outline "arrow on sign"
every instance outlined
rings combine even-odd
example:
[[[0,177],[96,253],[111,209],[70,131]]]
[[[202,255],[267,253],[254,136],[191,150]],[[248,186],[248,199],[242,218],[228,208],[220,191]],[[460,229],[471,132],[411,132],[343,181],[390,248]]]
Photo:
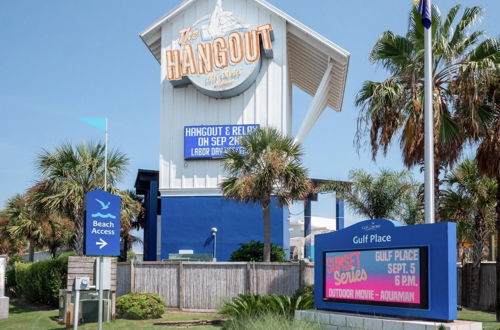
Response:
[[[105,242],[101,237],[99,242],[95,242],[97,243],[95,244],[100,246],[99,249],[101,249],[107,245],[109,243]]]

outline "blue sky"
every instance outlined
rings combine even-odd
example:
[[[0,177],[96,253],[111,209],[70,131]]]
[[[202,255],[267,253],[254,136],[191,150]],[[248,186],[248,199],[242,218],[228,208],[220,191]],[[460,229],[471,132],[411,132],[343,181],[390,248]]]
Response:
[[[159,104],[160,98],[159,65],[138,37],[139,32],[180,2],[172,0],[125,1],[121,0],[51,1],[0,1],[0,112],[1,116],[0,141],[0,207],[15,193],[22,192],[37,180],[36,157],[43,149],[50,150],[64,142],[78,142],[101,139],[103,134],[79,121],[78,117],[105,116],[109,118],[110,145],[126,153],[131,158],[128,172],[121,184],[121,188],[132,188],[138,168],[158,169],[159,135]],[[352,0],[346,1],[304,0],[269,0],[273,4],[350,52],[351,58],[342,113],[327,109],[304,142],[305,156],[304,162],[312,177],[327,179],[345,179],[352,168],[363,168],[373,172],[381,168],[403,169],[397,143],[386,156],[380,156],[374,163],[367,148],[358,155],[353,145],[358,110],[353,105],[354,96],[364,80],[379,80],[385,78],[385,72],[369,63],[368,54],[375,41],[384,30],[392,30],[398,33],[405,33],[411,0]],[[464,6],[480,5],[486,10],[482,23],[477,27],[487,31],[490,36],[500,36],[500,26],[497,20],[500,13],[500,0],[434,0],[444,14],[454,4],[460,3]],[[312,98],[298,90],[294,90],[294,134]],[[333,203],[323,198],[317,207],[313,207],[313,214],[333,217]],[[422,175],[415,169],[416,179],[422,180]]]

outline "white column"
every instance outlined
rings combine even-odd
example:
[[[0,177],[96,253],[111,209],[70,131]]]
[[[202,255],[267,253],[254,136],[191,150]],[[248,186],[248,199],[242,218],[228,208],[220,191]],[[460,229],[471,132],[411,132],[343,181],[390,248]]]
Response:
[[[303,121],[295,138],[295,143],[302,143],[323,112],[326,107],[330,80],[330,76],[333,66],[333,62],[331,58],[328,59],[328,65],[321,81],[315,94],[305,117]]]
[[[5,278],[6,274],[7,258],[6,256],[0,256],[0,319],[3,319],[8,318],[9,314],[9,298],[5,296]]]

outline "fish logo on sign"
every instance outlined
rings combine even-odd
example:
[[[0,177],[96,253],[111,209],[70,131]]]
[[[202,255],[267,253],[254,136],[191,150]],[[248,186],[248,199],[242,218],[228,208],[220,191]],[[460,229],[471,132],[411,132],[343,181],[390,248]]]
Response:
[[[88,193],[86,197],[85,254],[90,255],[100,255],[115,256],[120,254],[120,218],[121,198],[102,190],[95,190]]]

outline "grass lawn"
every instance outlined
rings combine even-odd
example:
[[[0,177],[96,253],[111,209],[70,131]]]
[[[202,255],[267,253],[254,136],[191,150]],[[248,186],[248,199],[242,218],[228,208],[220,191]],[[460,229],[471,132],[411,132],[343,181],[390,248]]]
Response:
[[[8,319],[0,319],[0,329],[65,329],[65,327],[57,323],[55,319],[58,315],[58,310],[48,310],[40,307],[28,306],[23,306],[16,304],[10,304],[10,314]],[[175,311],[167,311],[161,319],[149,320],[128,320],[118,319],[110,323],[104,323],[103,329],[137,329],[178,330],[186,327],[176,327],[156,326],[152,323],[167,321],[196,320],[220,318],[220,315],[213,313],[191,313]],[[500,329],[500,322],[496,322],[495,314],[486,312],[468,310],[464,310],[458,312],[458,319],[482,322],[484,329],[495,330]],[[221,329],[218,326],[195,326],[192,330],[208,330]],[[90,323],[79,326],[79,329],[85,330],[96,329],[97,323]]]
[[[483,312],[479,311],[465,310],[465,309],[458,312],[458,319],[465,320],[481,322],[483,323],[483,329],[496,330],[500,329],[500,322],[496,322],[496,317],[494,313]]]
[[[30,307],[22,307],[18,305],[11,304],[9,318],[7,319],[0,319],[0,329],[65,329],[65,327],[59,324],[54,320],[58,315],[58,310],[44,310],[40,308]],[[216,314],[196,313],[190,313],[174,311],[167,311],[161,319],[149,320],[139,320],[141,321],[117,319],[114,322],[102,324],[104,329],[147,329],[166,330],[181,329],[181,327],[154,326],[153,323],[157,322],[168,321],[193,320],[210,319],[219,318],[220,316]],[[220,329],[220,327],[214,326],[198,326],[192,328],[195,330],[209,330]],[[91,323],[85,325],[79,326],[79,329],[97,329],[97,323]]]

